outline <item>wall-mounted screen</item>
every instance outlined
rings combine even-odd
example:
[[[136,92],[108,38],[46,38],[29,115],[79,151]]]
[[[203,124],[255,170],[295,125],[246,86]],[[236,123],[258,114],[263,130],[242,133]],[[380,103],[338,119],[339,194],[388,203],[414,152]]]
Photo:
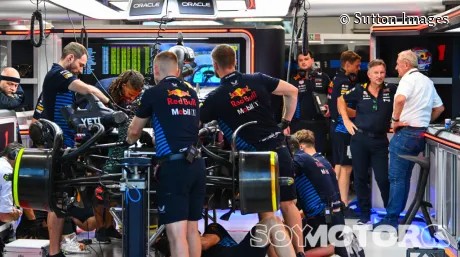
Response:
[[[83,73],[80,77],[84,82],[95,85],[97,82],[92,73],[96,76],[98,80],[115,77],[126,70],[132,69],[140,72],[145,76],[151,73],[151,67],[153,63],[154,39],[150,40],[128,40],[120,38],[120,40],[115,39],[107,40],[102,38],[100,39],[90,39],[88,50],[89,56],[88,61]],[[212,38],[200,40],[189,40],[185,39],[185,46],[193,49],[195,56],[193,75],[187,77],[184,79],[194,86],[198,84],[202,86],[216,86],[220,84],[220,79],[213,75],[213,71],[211,55],[212,50],[219,44],[227,44],[233,47],[236,51],[237,63],[236,69],[246,73],[246,61],[244,57],[246,53],[244,38],[225,38]],[[175,39],[169,41],[161,40],[160,51],[166,51],[177,44]],[[74,40],[72,39],[63,39],[63,46]]]

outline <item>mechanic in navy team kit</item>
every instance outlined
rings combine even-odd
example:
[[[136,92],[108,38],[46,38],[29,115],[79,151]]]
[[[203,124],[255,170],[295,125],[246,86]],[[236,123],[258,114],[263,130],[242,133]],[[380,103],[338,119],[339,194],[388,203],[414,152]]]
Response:
[[[314,62],[312,52],[308,51],[306,56],[299,52],[297,59],[299,69],[296,75],[293,77],[292,84],[298,88],[298,98],[296,110],[290,126],[290,133],[292,134],[299,130],[304,129],[312,130],[315,134],[315,145],[318,152],[324,152],[324,143],[326,140],[326,119],[321,110],[314,93],[325,94],[327,93],[327,89],[331,81],[327,74],[312,69]]]
[[[351,136],[348,132],[343,123],[342,118],[338,112],[337,107],[337,99],[342,95],[353,88],[354,86],[357,74],[360,69],[361,57],[353,51],[346,51],[341,54],[340,60],[341,62],[341,67],[334,78],[329,90],[329,98],[328,102],[331,120],[330,127],[330,135],[332,143],[333,163],[338,179],[341,198],[346,207],[348,208],[348,195],[350,183],[350,177],[352,169],[352,161],[350,157],[350,148],[349,150]],[[355,116],[355,109],[354,105],[350,103],[347,109],[350,118]],[[348,214],[348,209],[346,211]]]
[[[276,216],[271,216],[261,221],[252,227],[252,228],[238,244],[223,226],[217,223],[212,223],[207,226],[201,237],[202,251],[202,257],[232,257],[236,256],[241,257],[265,257],[271,242],[274,247],[278,257],[292,257],[296,256],[292,244],[290,244],[290,237],[281,220]],[[152,246],[167,257],[170,256],[169,245],[169,241],[167,237],[162,237]]]
[[[86,48],[82,45],[73,41],[64,47],[61,58],[57,64],[55,62],[45,77],[43,84],[43,110],[42,117],[48,120],[55,122],[62,130],[64,134],[64,148],[74,147],[75,143],[74,136],[74,131],[70,129],[66,121],[59,110],[65,106],[72,105],[75,100],[75,92],[82,95],[93,94],[100,99],[103,104],[109,104],[109,99],[104,94],[95,87],[84,83],[75,76],[82,73],[83,69],[87,63],[88,55]],[[64,256],[60,249],[61,236],[64,222],[64,219],[58,218],[54,212],[48,213],[48,226],[50,238],[49,256]]]
[[[304,217],[305,215],[303,228],[307,228],[303,231],[305,239],[308,233],[314,236],[318,232],[321,226],[327,226],[329,230],[333,225],[345,225],[345,222],[341,207],[342,207],[336,174],[331,164],[319,153],[315,149],[315,136],[313,132],[309,130],[299,130],[289,138],[289,146],[294,156],[295,183],[297,190],[300,207],[301,205]],[[341,256],[348,256],[344,248],[331,245],[322,246],[319,240],[316,245],[311,245],[305,242],[305,256],[329,256],[335,254]],[[341,236],[336,238],[342,240]]]
[[[357,196],[358,202],[361,212],[361,218],[357,224],[366,224],[370,223],[371,207],[368,170],[369,165],[373,168],[375,178],[378,185],[385,208],[388,204],[390,187],[388,175],[389,155],[389,143],[387,135],[391,125],[391,119],[393,111],[394,96],[396,91],[396,86],[385,82],[386,66],[383,60],[375,59],[368,63],[368,75],[370,82],[356,86],[338,99],[338,109],[347,130],[351,135],[351,149],[354,179],[354,186]],[[356,102],[356,117],[353,123],[347,115],[347,103]]]
[[[231,143],[232,133],[240,126],[248,122],[257,121],[257,124],[248,126],[240,131],[236,144],[237,150],[254,151],[274,151],[278,153],[280,172],[280,176],[293,177],[292,168],[292,159],[289,151],[286,146],[283,130],[287,129],[294,113],[297,99],[298,89],[286,82],[260,73],[252,74],[243,74],[235,70],[236,62],[236,53],[232,47],[224,44],[216,46],[211,54],[216,75],[221,78],[221,86],[209,93],[202,105],[200,118],[202,123],[217,120],[226,140]],[[286,224],[298,231],[295,235],[300,235],[301,219],[295,203],[296,196],[295,185],[280,187],[281,208]],[[269,104],[271,94],[284,96],[285,108],[282,122],[278,125]],[[294,235],[293,243],[297,253],[302,251],[300,240]],[[261,219],[274,214],[272,213],[259,214]]]
[[[166,224],[166,231],[171,244],[171,252],[173,257],[194,256],[201,256],[201,245],[198,230],[198,222],[201,218],[206,188],[205,162],[197,152],[195,148],[199,139],[199,117],[200,113],[198,97],[195,91],[178,79],[180,72],[178,65],[178,58],[174,53],[166,51],[157,55],[154,60],[154,74],[156,86],[145,91],[138,110],[129,128],[127,142],[132,145],[140,138],[142,130],[151,117],[155,136],[156,156],[161,164],[155,174],[159,182],[157,193],[157,201],[159,212],[159,224]]]

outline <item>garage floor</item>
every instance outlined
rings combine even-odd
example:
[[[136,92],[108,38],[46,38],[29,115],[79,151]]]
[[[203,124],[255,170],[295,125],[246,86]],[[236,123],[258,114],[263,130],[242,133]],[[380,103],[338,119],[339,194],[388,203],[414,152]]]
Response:
[[[363,234],[357,235],[365,251],[366,256],[378,257],[399,256],[406,256],[406,249],[414,246],[418,246],[424,248],[423,245],[419,245],[414,238],[407,237],[403,240],[398,242],[396,236],[386,233],[367,231]],[[231,216],[230,221],[225,221],[219,220],[218,222],[227,229],[237,242],[241,241],[247,233],[258,220],[256,215],[241,215],[237,212]],[[93,243],[89,248],[91,253],[87,254],[69,255],[67,256],[81,257],[79,256],[92,257],[110,257],[121,257],[122,255],[121,241],[115,241],[113,240],[111,245],[98,245],[97,243]],[[430,248],[434,246],[441,248],[446,247],[440,244],[435,244],[426,231],[421,230],[426,226],[423,222],[418,222],[414,222],[422,232],[420,236],[417,237],[420,242],[424,242],[429,244]],[[352,219],[346,221],[347,225],[355,229],[354,225],[356,225],[357,220],[350,220]],[[86,239],[89,233],[83,232],[78,235],[79,239]],[[372,215],[372,221],[377,222],[382,218],[377,215]],[[200,220],[199,230],[203,231],[204,225],[204,221]],[[218,217],[227,212],[223,210],[217,212]],[[378,240],[386,242],[386,246],[379,245]],[[89,237],[94,239],[94,232],[90,232]],[[156,256],[152,252],[151,257]]]

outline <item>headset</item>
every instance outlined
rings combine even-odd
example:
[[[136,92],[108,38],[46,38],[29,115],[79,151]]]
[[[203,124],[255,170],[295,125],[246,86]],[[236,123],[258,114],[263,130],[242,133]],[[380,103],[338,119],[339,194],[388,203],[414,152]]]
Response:
[[[12,143],[11,143],[6,146],[2,153],[2,156],[6,156],[9,160],[15,160],[19,152],[24,146],[16,142]]]
[[[196,63],[194,63],[195,58],[195,54],[193,50],[189,47],[184,46],[184,42],[183,37],[181,32],[179,32],[178,35],[178,39],[177,44],[169,49],[169,51],[175,53],[178,59],[178,64],[180,72],[181,70],[180,79],[182,79],[193,74]]]
[[[42,123],[40,122],[35,122],[31,124],[29,128],[29,134],[35,146],[36,145],[45,145],[46,142],[45,137],[45,129]],[[39,134],[39,138],[38,136]]]
[[[358,75],[354,73],[350,73],[347,75],[348,79],[352,82],[356,82],[357,76]],[[340,67],[340,71],[341,71],[345,73],[346,73],[345,69],[341,68]]]

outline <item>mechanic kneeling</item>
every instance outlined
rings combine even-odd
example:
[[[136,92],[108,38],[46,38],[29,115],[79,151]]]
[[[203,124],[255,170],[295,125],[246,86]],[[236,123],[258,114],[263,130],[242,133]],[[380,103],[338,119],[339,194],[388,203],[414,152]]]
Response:
[[[303,213],[305,217],[303,221],[304,225],[308,224],[309,231],[303,231],[304,237],[310,233],[314,235],[321,231],[319,226],[327,226],[329,230],[332,226],[339,225],[345,225],[344,216],[341,209],[340,193],[336,176],[331,164],[319,153],[315,151],[315,137],[313,132],[308,130],[300,130],[290,137],[289,142],[289,146],[294,155],[295,183]],[[309,245],[305,242],[305,256],[329,256],[333,254],[341,256],[348,256],[345,248],[330,245],[326,246],[320,245],[320,241],[315,245]],[[341,236],[334,236],[342,241]]]
[[[146,90],[141,99],[141,103],[135,117],[129,127],[127,140],[128,144],[133,144],[140,138],[143,128],[151,117],[155,136],[155,145],[156,157],[159,162],[155,172],[155,176],[159,182],[157,193],[157,201],[159,213],[159,224],[165,224],[171,245],[172,257],[201,256],[201,247],[198,229],[198,222],[201,218],[206,188],[206,181],[205,164],[196,147],[199,139],[198,135],[199,129],[199,100],[195,91],[178,79],[180,73],[177,56],[171,52],[166,51],[157,55],[154,60],[154,73],[156,86]]]

